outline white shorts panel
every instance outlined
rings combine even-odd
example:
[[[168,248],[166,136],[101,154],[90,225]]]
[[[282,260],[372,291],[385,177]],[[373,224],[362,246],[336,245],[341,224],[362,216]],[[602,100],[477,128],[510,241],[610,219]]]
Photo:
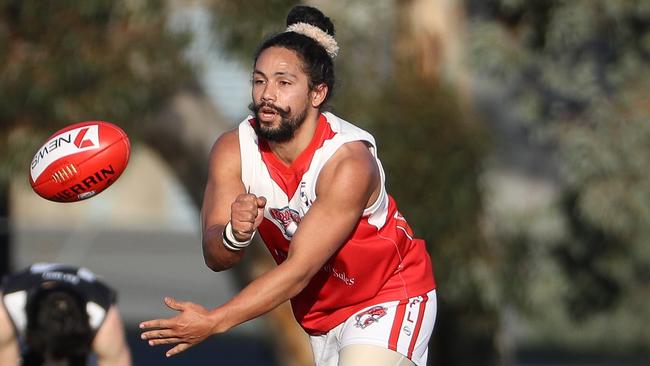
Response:
[[[402,301],[394,301],[377,304],[366,308],[350,317],[346,321],[325,334],[317,336],[310,336],[316,366],[338,366],[338,353],[343,347],[354,344],[362,344],[378,346],[395,351],[406,356],[419,366],[426,365],[428,350],[428,343],[433,330],[437,311],[437,305],[436,292],[433,290],[425,295],[415,297]]]

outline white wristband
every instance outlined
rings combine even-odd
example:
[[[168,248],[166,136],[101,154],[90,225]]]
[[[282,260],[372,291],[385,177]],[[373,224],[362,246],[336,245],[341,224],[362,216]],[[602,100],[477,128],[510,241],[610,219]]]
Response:
[[[225,247],[231,250],[235,251],[239,251],[250,245],[255,234],[254,231],[249,240],[245,241],[240,241],[235,238],[230,220],[225,227],[222,235],[223,239],[223,243]]]

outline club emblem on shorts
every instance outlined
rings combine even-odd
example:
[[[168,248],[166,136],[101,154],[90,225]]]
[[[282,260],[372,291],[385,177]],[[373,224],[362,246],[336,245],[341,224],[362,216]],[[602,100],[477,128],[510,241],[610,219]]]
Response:
[[[376,322],[381,318],[387,314],[387,308],[380,306],[374,306],[360,313],[355,316],[356,322],[355,326],[359,328],[364,329],[370,325]]]

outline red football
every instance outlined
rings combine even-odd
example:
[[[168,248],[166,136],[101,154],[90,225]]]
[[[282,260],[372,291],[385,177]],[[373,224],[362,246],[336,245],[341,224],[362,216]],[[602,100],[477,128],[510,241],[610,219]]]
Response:
[[[30,168],[30,183],[34,191],[45,199],[58,202],[75,202],[95,196],[114,183],[126,168],[130,153],[130,142],[124,131],[114,124],[102,121],[90,121],[72,124],[58,131],[48,138],[34,156]]]

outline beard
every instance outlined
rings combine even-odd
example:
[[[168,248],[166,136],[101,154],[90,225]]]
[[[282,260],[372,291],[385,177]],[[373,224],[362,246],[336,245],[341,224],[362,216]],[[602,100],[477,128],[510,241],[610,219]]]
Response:
[[[290,106],[284,109],[270,103],[263,102],[258,104],[251,103],[248,107],[254,114],[258,120],[253,126],[258,137],[272,142],[281,143],[291,140],[294,136],[296,131],[305,121],[307,114],[307,108],[304,108],[299,114],[292,114]],[[259,114],[258,114],[261,108],[272,108],[281,118],[280,125],[274,128],[264,126],[260,121]]]

